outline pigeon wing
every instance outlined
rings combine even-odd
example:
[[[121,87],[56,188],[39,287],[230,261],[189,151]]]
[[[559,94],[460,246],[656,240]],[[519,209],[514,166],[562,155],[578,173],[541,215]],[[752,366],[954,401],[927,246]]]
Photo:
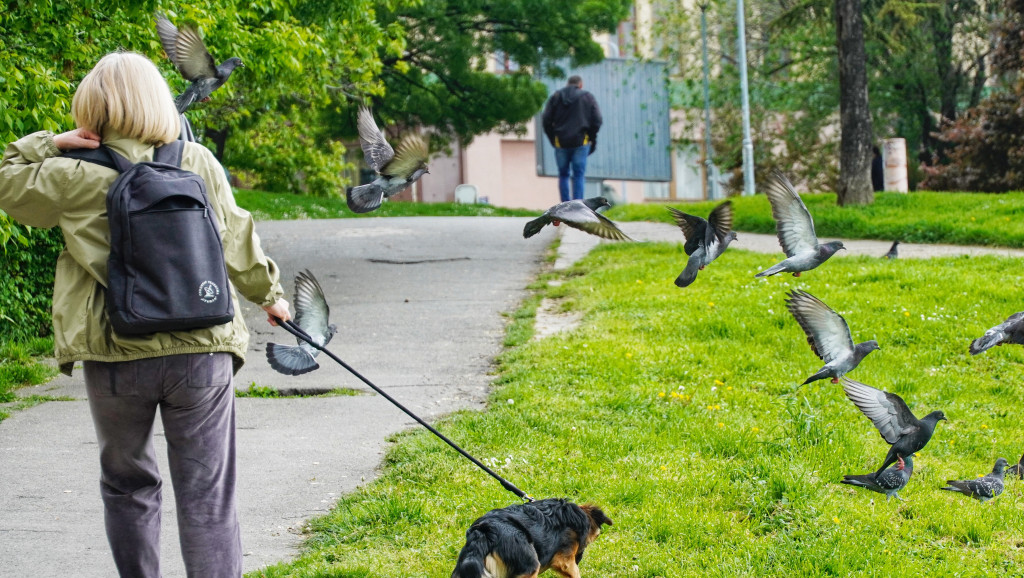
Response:
[[[772,170],[772,177],[767,186],[765,192],[771,205],[773,217],[776,221],[777,235],[781,245],[788,258],[797,254],[813,250],[817,247],[818,242],[811,216],[803,202],[793,188],[787,177],[777,170]]]
[[[681,229],[686,240],[684,247],[686,255],[692,255],[704,239],[706,230],[708,226],[708,221],[698,216],[688,214],[671,207],[668,208],[677,226]]]
[[[162,14],[157,14],[156,27],[163,48],[169,60],[174,64],[177,59],[177,47],[178,29]]]
[[[562,203],[553,207],[546,213],[550,219],[559,221],[567,225],[602,238],[613,240],[633,240],[626,235],[611,221],[588,207],[581,201],[571,201],[566,203]]]
[[[174,51],[175,55],[172,60],[183,77],[190,81],[206,78],[217,78],[216,63],[206,48],[196,29],[189,26],[184,26],[178,29]]]
[[[369,108],[361,106],[359,110],[357,125],[361,146],[366,164],[379,173],[395,157],[395,152],[378,127]]]
[[[308,270],[304,270],[297,275],[295,281],[295,294],[293,299],[296,312],[295,322],[321,346],[325,345],[332,333],[329,324],[329,309],[322,288],[313,274]]]
[[[918,420],[911,412],[903,400],[898,395],[886,392],[848,378],[843,376],[842,381],[844,391],[849,399],[871,420],[882,436],[890,444],[894,444],[904,435],[911,432],[918,427]]]
[[[266,356],[271,367],[282,374],[295,376],[304,374],[316,370],[319,366],[310,353],[300,346],[290,346],[271,343],[267,343]]]
[[[842,316],[837,313],[816,297],[802,290],[789,292],[786,302],[787,307],[796,319],[805,333],[813,352],[827,364],[839,357],[853,353],[854,346],[848,325]]]
[[[390,162],[379,171],[387,176],[395,176],[408,178],[414,173],[416,169],[425,164],[429,157],[429,149],[426,140],[420,135],[413,133],[404,137]]]
[[[715,235],[719,241],[723,241],[732,229],[733,219],[733,212],[731,202],[727,200],[716,207],[711,212],[708,218],[708,222],[714,231]]]

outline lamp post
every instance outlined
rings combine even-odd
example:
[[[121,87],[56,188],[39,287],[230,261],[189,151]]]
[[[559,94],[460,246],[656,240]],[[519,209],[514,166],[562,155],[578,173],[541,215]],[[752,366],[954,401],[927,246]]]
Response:
[[[753,147],[750,135],[750,119],[748,89],[745,34],[745,25],[744,4],[743,0],[737,0],[738,53],[738,63],[740,78],[743,135],[742,146],[744,185],[744,196],[754,195],[754,176]]]

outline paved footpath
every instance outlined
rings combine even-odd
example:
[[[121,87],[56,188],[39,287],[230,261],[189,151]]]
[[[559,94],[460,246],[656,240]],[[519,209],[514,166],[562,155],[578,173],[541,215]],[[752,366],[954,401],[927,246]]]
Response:
[[[459,409],[484,407],[492,357],[500,351],[505,324],[501,312],[513,311],[541,264],[545,250],[558,232],[562,237],[556,268],[565,268],[602,241],[567,227],[546,227],[539,237],[525,241],[520,237],[525,218],[420,218],[262,222],[257,225],[267,251],[281,265],[289,292],[296,271],[309,267],[321,282],[339,331],[329,348],[424,418],[434,418]],[[365,395],[323,398],[237,399],[240,514],[247,572],[296,556],[305,520],[327,511],[340,496],[374,477],[391,434],[415,426],[414,422],[328,359],[319,371],[290,378],[271,371],[264,358],[267,341],[291,342],[289,335],[266,324],[261,310],[245,302],[244,308],[253,336],[247,364],[236,377],[236,387],[243,390],[253,383],[296,393],[346,387],[361,390]],[[106,578],[115,574],[104,535],[99,495],[97,449],[79,369],[73,378],[60,377],[45,385],[20,390],[21,394],[67,395],[75,401],[47,403],[16,413],[0,425],[0,576]],[[168,578],[185,576],[174,532],[175,509],[171,490],[164,497],[164,575]],[[901,258],[991,254],[1022,257],[1022,250],[901,244]],[[639,241],[683,241],[676,226],[656,223],[620,223],[624,231]],[[733,247],[782,255],[775,236],[741,233]],[[879,241],[849,241],[850,254],[884,255],[890,243]],[[154,430],[163,473],[167,471],[160,420]]]

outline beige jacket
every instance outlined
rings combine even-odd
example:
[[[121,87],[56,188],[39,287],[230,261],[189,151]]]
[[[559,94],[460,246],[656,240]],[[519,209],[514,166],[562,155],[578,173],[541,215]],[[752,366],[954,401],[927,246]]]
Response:
[[[22,224],[40,228],[61,227],[66,245],[57,262],[52,310],[56,357],[62,371],[70,375],[74,361],[83,360],[114,362],[185,353],[229,352],[235,356],[235,371],[243,364],[249,337],[235,291],[258,306],[271,306],[283,293],[276,264],[264,255],[250,214],[237,206],[222,168],[211,152],[201,145],[186,142],[181,166],[203,177],[220,228],[235,310],[234,319],[229,323],[201,330],[159,333],[143,336],[121,336],[112,331],[105,307],[109,230],[105,205],[107,191],[119,173],[97,164],[62,157],[49,132],[37,132],[8,145],[0,164],[0,208]],[[103,143],[133,162],[152,161],[154,147],[109,133]]]

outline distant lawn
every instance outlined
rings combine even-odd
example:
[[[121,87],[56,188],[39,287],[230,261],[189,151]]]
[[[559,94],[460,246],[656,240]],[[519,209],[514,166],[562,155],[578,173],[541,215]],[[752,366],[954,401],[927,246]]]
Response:
[[[440,422],[439,429],[534,497],[564,497],[601,504],[615,523],[586,551],[582,576],[598,577],[927,575],[996,576],[1024,568],[1024,482],[1010,480],[1003,495],[985,505],[938,488],[948,479],[966,479],[988,472],[998,456],[1014,461],[1024,452],[1024,348],[1008,345],[971,358],[967,350],[970,340],[1024,306],[1024,277],[1019,260],[994,257],[888,261],[866,257],[841,257],[797,279],[788,275],[756,280],[752,274],[772,262],[771,256],[730,250],[684,291],[671,284],[686,260],[680,243],[603,244],[567,275],[547,276],[564,282],[539,292],[585,314],[581,328],[534,343],[525,324],[539,300],[530,298],[513,322],[488,412],[462,412]],[[401,434],[384,461],[382,478],[341,499],[332,513],[312,521],[307,552],[293,563],[277,565],[249,576],[290,577],[449,577],[470,522],[488,510],[519,501],[489,477],[424,430]],[[877,339],[883,348],[866,359],[851,377],[902,395],[918,416],[939,408],[949,416],[915,462],[916,469],[901,502],[837,483],[844,474],[873,472],[889,449],[867,418],[833,384],[796,385],[821,366],[782,301],[787,288],[803,287],[844,314],[857,340]]]
[[[537,211],[522,209],[509,209],[483,204],[443,203],[419,203],[395,201],[387,201],[378,209],[370,213],[357,214],[349,210],[344,199],[336,197],[321,197],[287,194],[280,194],[251,190],[235,189],[235,196],[237,204],[254,215],[255,220],[325,219],[367,217],[444,216],[527,216],[538,215]]]
[[[837,207],[835,194],[810,194],[801,196],[812,215],[818,236],[833,238],[900,240],[906,242],[1024,247],[1024,193],[985,194],[918,192],[909,194],[889,193],[877,194],[874,204],[864,207]],[[762,194],[751,197],[732,197],[735,217],[734,228],[741,232],[774,233],[775,228],[767,198]],[[664,204],[632,204],[612,208],[606,215],[613,220],[673,222]],[[679,203],[666,204],[705,217],[718,202]]]
[[[17,388],[45,383],[57,374],[57,368],[37,361],[39,357],[53,355],[53,341],[51,337],[42,339],[35,339],[28,343],[0,342],[0,422],[9,417],[10,411],[24,408],[49,399],[41,396],[21,397],[14,392]]]

